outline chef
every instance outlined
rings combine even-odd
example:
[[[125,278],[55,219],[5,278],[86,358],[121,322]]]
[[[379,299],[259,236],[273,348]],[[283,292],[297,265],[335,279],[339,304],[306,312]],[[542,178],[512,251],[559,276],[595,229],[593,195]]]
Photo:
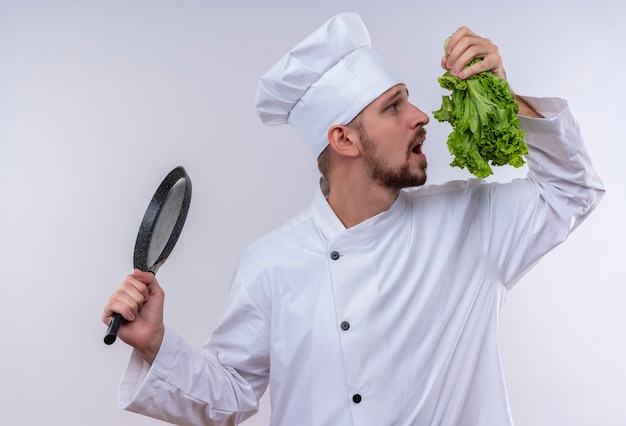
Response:
[[[194,349],[163,323],[163,291],[153,274],[133,271],[107,303],[102,318],[106,324],[117,311],[128,321],[119,329],[119,337],[134,348],[120,387],[119,402],[122,408],[181,425],[234,425],[253,415],[268,384],[271,392],[271,424],[289,426],[332,425],[512,425],[498,349],[498,317],[506,294],[545,253],[564,241],[598,203],[604,191],[566,101],[561,99],[516,97],[529,149],[527,177],[502,184],[475,179],[425,186],[427,165],[424,146],[428,116],[410,102],[407,86],[371,47],[369,33],[358,14],[346,13],[335,16],[293,48],[260,79],[256,99],[257,112],[264,124],[290,124],[318,161],[322,182],[310,206],[284,225],[246,247],[240,255],[223,315],[216,330],[201,350]],[[497,46],[462,27],[451,38],[441,66],[464,79],[487,69],[501,78],[506,78]],[[476,56],[483,60],[464,68]]]

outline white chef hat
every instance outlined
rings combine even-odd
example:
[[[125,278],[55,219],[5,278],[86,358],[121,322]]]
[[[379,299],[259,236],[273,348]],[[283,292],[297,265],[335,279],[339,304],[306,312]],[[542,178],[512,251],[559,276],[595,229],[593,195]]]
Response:
[[[317,158],[328,144],[328,130],[331,126],[348,124],[368,105],[387,90],[401,81],[390,68],[372,48],[368,32],[358,13],[344,13],[334,17],[298,44],[260,78],[256,98],[257,114],[266,125],[290,124]]]

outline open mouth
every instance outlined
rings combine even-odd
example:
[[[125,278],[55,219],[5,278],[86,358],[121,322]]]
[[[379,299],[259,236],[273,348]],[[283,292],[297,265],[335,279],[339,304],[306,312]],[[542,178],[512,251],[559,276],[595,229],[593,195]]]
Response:
[[[411,141],[410,148],[412,145],[411,152],[412,153],[418,155],[423,155],[422,148],[422,146],[425,140],[426,134],[426,132],[424,128],[419,128],[415,134]]]
[[[424,141],[423,137],[422,139],[418,140],[413,146],[410,152],[412,154],[414,154],[420,156],[424,156],[424,154],[422,150],[422,146]]]

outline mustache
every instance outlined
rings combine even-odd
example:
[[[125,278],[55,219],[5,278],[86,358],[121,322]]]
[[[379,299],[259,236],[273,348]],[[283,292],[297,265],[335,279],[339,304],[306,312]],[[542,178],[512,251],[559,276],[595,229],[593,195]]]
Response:
[[[423,141],[426,137],[426,133],[427,135],[426,129],[420,126],[415,132],[411,138],[409,142],[409,150],[411,151],[420,140],[422,140]]]
[[[419,127],[416,131],[411,140],[411,143],[414,144],[419,140],[425,138],[427,133],[425,128],[421,127]]]

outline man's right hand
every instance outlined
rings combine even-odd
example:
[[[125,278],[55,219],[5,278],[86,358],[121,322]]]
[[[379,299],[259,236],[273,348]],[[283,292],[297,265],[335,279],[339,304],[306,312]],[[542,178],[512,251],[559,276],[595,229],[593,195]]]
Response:
[[[118,331],[118,337],[123,341],[136,349],[139,353],[148,363],[152,363],[160,348],[164,334],[163,314],[164,298],[164,293],[153,273],[136,270],[132,274],[128,275],[121,285],[111,296],[103,311],[102,320],[105,324],[109,324],[114,313],[119,313],[124,319]]]

